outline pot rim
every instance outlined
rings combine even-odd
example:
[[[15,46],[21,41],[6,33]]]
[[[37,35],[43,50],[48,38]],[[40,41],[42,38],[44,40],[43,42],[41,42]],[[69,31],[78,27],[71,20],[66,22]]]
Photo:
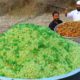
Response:
[[[36,79],[24,79],[14,78],[2,77],[1,75],[0,79],[3,80],[55,80],[64,79],[65,77],[65,79],[76,74],[80,72],[80,68],[79,68],[75,70],[73,70],[73,71],[66,74],[60,75],[61,76],[56,76],[48,78],[44,78]]]

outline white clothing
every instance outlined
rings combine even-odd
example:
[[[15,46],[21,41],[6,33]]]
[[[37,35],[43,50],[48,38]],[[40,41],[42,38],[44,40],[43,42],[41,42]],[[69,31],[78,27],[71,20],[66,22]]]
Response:
[[[78,5],[80,5],[80,0],[75,3]]]
[[[80,21],[80,11],[74,10],[70,12],[67,14],[68,19],[69,18],[72,18],[74,22],[75,21]]]

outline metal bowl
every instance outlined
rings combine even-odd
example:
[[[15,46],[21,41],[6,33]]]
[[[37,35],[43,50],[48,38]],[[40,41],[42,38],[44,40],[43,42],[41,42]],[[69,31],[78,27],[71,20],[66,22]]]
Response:
[[[80,43],[80,36],[76,37],[71,37],[63,36],[64,38],[69,39],[76,42]],[[54,30],[56,32],[59,34],[57,31],[57,28],[61,25],[65,23],[67,22],[65,22],[63,23],[62,23],[56,26]],[[62,35],[61,34],[61,36],[62,36]]]

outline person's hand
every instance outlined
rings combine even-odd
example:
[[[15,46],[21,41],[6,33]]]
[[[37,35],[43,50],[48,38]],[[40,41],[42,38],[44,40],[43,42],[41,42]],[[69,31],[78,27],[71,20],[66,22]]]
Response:
[[[68,8],[65,8],[65,11],[68,11]]]
[[[65,16],[67,16],[68,10],[68,8],[65,8]]]

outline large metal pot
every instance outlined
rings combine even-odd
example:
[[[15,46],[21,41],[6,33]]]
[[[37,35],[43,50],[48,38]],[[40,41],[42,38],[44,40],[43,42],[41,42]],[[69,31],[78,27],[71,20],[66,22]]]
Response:
[[[11,78],[0,76],[0,80],[80,80],[80,68],[78,69],[72,71],[72,72],[65,74],[57,76],[49,77],[51,78],[46,78],[34,79],[25,79],[15,78]],[[59,25],[55,28],[55,32],[56,30],[56,28],[60,26]],[[72,38],[66,37],[64,37],[70,39]],[[71,39],[75,39],[77,38],[73,38]],[[80,42],[80,39],[79,40]],[[37,73],[37,75],[38,75],[38,74]]]

